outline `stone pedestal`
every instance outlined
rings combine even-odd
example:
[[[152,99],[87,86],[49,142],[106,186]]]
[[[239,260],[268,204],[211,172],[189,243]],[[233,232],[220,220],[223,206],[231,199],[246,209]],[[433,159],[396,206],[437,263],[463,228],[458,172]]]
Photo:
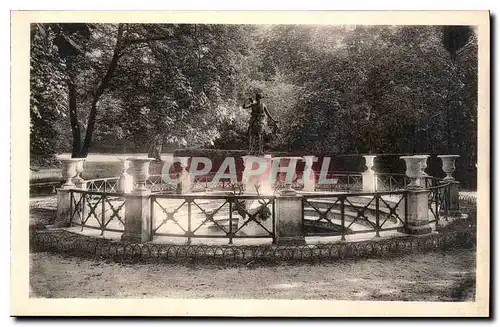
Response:
[[[371,192],[376,192],[377,188],[377,179],[375,173],[372,171],[367,171],[362,173],[362,185],[363,183],[362,190],[364,192],[368,192],[373,193]]]
[[[181,169],[180,176],[180,190],[181,194],[186,194],[191,193],[191,189],[192,185],[191,176],[188,171],[189,159],[188,157],[182,157],[178,159],[180,160],[179,161],[182,171]]]
[[[140,243],[147,242],[152,240],[152,227],[150,203],[150,190],[134,190],[131,194],[126,196],[124,228],[124,232],[121,238],[123,241],[135,243]]]
[[[69,227],[71,218],[71,212],[70,208],[71,206],[70,190],[78,187],[74,184],[73,179],[78,175],[77,169],[77,165],[84,159],[78,158],[70,158],[66,159],[60,159],[63,165],[61,173],[66,182],[57,190],[57,207],[56,220],[53,227]]]
[[[191,181],[191,177],[189,173],[184,167],[181,173],[181,194],[187,194],[191,192],[191,187],[192,185]]]
[[[459,208],[459,187],[460,183],[456,181],[443,181],[442,184],[450,184],[447,188],[447,192],[444,198],[444,203],[446,214],[450,216],[457,217],[461,215]]]
[[[53,227],[69,227],[71,219],[71,198],[70,189],[59,188],[61,189],[57,189],[57,208],[56,219]]]
[[[275,243],[278,245],[298,245],[305,244],[302,215],[303,211],[302,197],[293,195],[291,196],[281,196],[276,198],[275,211],[276,216],[275,223]]]
[[[125,209],[124,232],[121,239],[127,242],[140,243],[150,241],[152,238],[152,233],[151,208],[150,197],[151,191],[145,187],[145,183],[149,176],[149,163],[154,159],[150,158],[129,158],[131,165],[134,182],[136,183],[136,187],[130,194],[125,197]]]
[[[377,188],[377,178],[375,173],[372,169],[376,156],[372,155],[364,155],[365,165],[367,167],[366,171],[362,173],[362,191],[365,192],[376,192]]]
[[[418,189],[410,190],[406,199],[408,208],[407,217],[407,225],[404,231],[409,234],[418,235],[430,233],[432,229],[429,223],[429,203],[428,197],[429,191]]]

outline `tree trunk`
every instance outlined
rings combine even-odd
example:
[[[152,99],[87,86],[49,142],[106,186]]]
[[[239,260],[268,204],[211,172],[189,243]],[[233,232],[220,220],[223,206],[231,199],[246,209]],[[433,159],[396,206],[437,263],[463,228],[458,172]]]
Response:
[[[69,110],[69,115],[72,134],[72,158],[79,158],[81,149],[81,130],[80,123],[78,119],[77,110],[77,100],[76,87],[74,83],[74,77],[70,72],[67,83],[68,90]]]
[[[83,145],[81,149],[80,155],[82,158],[86,158],[88,154],[92,140],[93,133],[95,129],[96,116],[97,110],[97,102],[98,100],[94,98],[92,102],[91,109],[89,116],[88,121],[85,137]]]
[[[153,138],[150,144],[148,152],[148,157],[153,158],[160,163],[161,159],[161,155],[163,143],[163,139],[162,135],[158,134],[156,134]]]
[[[119,23],[117,35],[117,39],[113,53],[113,55],[105,75],[101,81],[94,95],[88,120],[87,128],[81,152],[81,157],[87,157],[92,141],[93,133],[95,129],[96,116],[97,112],[97,104],[100,98],[108,86],[115,71],[117,67],[118,62],[120,58],[120,54],[122,45],[123,29],[123,25]]]

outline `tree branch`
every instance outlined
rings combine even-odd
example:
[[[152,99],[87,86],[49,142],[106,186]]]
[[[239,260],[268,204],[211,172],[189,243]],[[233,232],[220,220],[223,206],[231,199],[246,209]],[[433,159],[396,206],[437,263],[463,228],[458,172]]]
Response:
[[[163,35],[161,36],[154,36],[138,39],[131,39],[124,41],[124,45],[125,47],[131,45],[156,41],[163,41],[168,39],[172,37],[169,35]]]

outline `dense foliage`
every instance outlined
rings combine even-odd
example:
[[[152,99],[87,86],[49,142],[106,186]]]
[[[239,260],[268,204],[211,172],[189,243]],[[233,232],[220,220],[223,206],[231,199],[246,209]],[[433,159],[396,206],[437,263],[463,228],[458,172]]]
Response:
[[[454,153],[462,155],[461,168],[475,172],[477,123],[477,41],[472,28],[461,26],[343,26],[288,25],[266,26],[233,25],[155,24],[41,24],[32,26],[31,101],[31,157],[49,157],[56,152],[69,151],[76,157],[85,156],[91,151],[107,152],[140,151],[156,156],[167,148],[203,148],[246,149],[249,112],[241,108],[243,101],[258,91],[263,93],[269,110],[280,121],[280,135],[269,139],[268,149],[276,151],[304,151],[345,154],[366,153]]]

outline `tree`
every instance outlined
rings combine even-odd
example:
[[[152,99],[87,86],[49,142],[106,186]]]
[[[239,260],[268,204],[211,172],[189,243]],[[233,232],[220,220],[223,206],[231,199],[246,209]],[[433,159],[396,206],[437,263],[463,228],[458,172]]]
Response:
[[[59,147],[59,137],[60,131],[58,123],[65,115],[67,99],[64,84],[63,64],[52,44],[53,32],[39,24],[32,24],[31,29],[30,80],[30,157],[33,164],[38,165],[49,165],[54,163],[54,156]]]
[[[73,140],[72,147],[72,157],[87,157],[92,142],[92,138],[95,130],[99,101],[112,84],[112,79],[118,66],[120,59],[133,49],[147,43],[169,40],[171,35],[168,28],[151,28],[151,26],[140,24],[132,24],[128,25],[122,24],[113,25],[109,24],[53,24],[52,28],[56,31],[57,35],[53,42],[58,48],[61,59],[65,61],[67,69],[68,106]],[[79,112],[88,110],[87,122],[83,142]]]
[[[130,135],[135,142],[149,145],[149,155],[159,159],[163,144],[186,145],[211,145],[219,133],[218,129],[226,120],[229,108],[235,108],[239,94],[242,66],[249,47],[251,26],[213,25],[195,25],[169,26],[171,34],[171,42],[159,42],[151,43],[130,53],[119,66],[115,85],[120,86],[122,102],[126,104],[124,110],[129,118],[123,121],[125,130],[131,131]]]
[[[448,87],[446,114],[447,146],[449,150],[453,151],[457,148],[454,146],[452,126],[454,126],[457,119],[457,114],[460,110],[459,95],[464,86],[461,80],[459,68],[459,55],[474,45],[474,31],[468,26],[444,26],[442,29],[442,43],[444,47],[449,53],[451,61],[449,72],[450,74],[448,78],[449,82]]]

